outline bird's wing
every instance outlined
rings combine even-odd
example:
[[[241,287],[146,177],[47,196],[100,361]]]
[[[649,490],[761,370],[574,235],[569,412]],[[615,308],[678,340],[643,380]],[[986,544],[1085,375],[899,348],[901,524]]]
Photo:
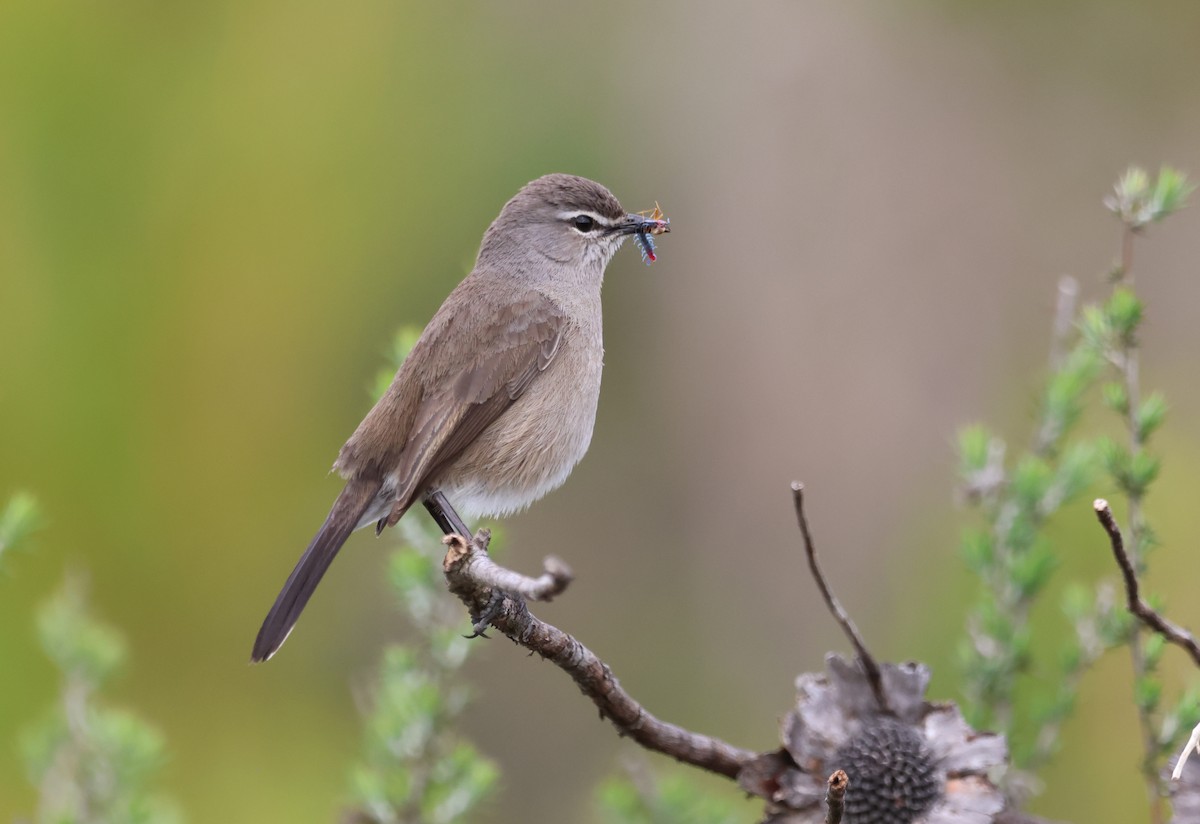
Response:
[[[466,310],[442,328],[441,335],[453,335],[459,346],[447,347],[431,339],[431,351],[461,353],[461,362],[439,364],[437,386],[425,386],[397,469],[401,484],[396,501],[405,509],[421,491],[429,478],[460,455],[484,429],[506,411],[553,362],[561,344],[565,323],[563,311],[546,296],[536,293],[514,300],[509,295],[505,304],[485,318]],[[486,347],[490,354],[480,360],[479,350]],[[473,346],[462,346],[465,341],[479,342]]]

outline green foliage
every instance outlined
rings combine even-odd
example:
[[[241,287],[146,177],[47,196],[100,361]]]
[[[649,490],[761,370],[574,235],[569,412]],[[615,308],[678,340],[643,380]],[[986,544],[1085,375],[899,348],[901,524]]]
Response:
[[[1165,712],[1162,725],[1157,738],[1161,752],[1173,752],[1184,736],[1200,722],[1200,690],[1193,686],[1186,691],[1175,705]]]
[[[1187,199],[1195,188],[1182,173],[1164,165],[1156,179],[1152,182],[1147,172],[1137,167],[1130,167],[1118,181],[1112,194],[1104,199],[1104,205],[1118,216],[1125,225],[1134,231],[1140,231],[1151,223],[1160,221],[1185,206]]]
[[[1139,409],[1136,419],[1136,439],[1143,443],[1149,440],[1161,425],[1165,418],[1168,407],[1165,398],[1161,393],[1155,392],[1145,399]]]
[[[991,446],[994,440],[994,436],[986,427],[977,424],[962,428],[959,434],[958,444],[961,472],[965,477],[985,470],[989,465],[991,453]]]
[[[1160,471],[1161,459],[1146,449],[1165,419],[1168,405],[1162,393],[1152,393],[1141,399],[1138,332],[1144,319],[1144,306],[1135,293],[1131,274],[1133,237],[1151,223],[1156,222],[1183,207],[1194,188],[1179,172],[1163,167],[1156,180],[1137,168],[1128,170],[1105,203],[1125,225],[1121,262],[1114,272],[1117,282],[1107,303],[1088,318],[1089,342],[1117,373],[1111,388],[1105,392],[1106,405],[1120,416],[1127,437],[1125,446],[1106,439],[1099,444],[1103,463],[1110,480],[1125,499],[1127,515],[1122,538],[1135,571],[1140,575],[1146,571],[1149,551],[1157,545],[1157,537],[1144,512],[1144,502]],[[1186,694],[1176,706],[1164,706],[1164,686],[1158,672],[1165,649],[1163,639],[1131,623],[1124,640],[1130,645],[1133,661],[1134,695],[1145,748],[1142,760],[1144,780],[1151,795],[1161,794],[1159,764],[1179,733],[1180,719],[1191,714],[1193,698]]]
[[[77,681],[87,685],[89,689],[97,689],[115,674],[126,658],[125,641],[115,629],[91,619],[86,612],[82,585],[76,577],[68,580],[62,592],[48,602],[40,611],[37,624],[42,647],[57,667],[65,674],[68,681]]]
[[[1161,464],[1157,457],[1142,451],[1133,452],[1129,449],[1107,438],[1102,438],[1098,442],[1104,468],[1119,490],[1127,496],[1139,499],[1144,497],[1158,474]]]
[[[429,824],[450,824],[470,820],[470,814],[493,792],[499,776],[495,766],[452,732],[451,725],[466,704],[467,692],[444,679],[445,672],[405,647],[395,646],[387,648],[371,699],[373,707],[365,722],[365,750],[363,761],[351,771],[352,792],[358,808],[354,820],[365,822],[419,821]]]
[[[629,777],[611,778],[603,783],[597,791],[597,803],[602,821],[614,824],[737,824],[746,820],[745,811],[732,799],[702,791],[690,775],[673,773],[659,779],[645,766],[631,768]]]
[[[1072,339],[1057,342],[1067,353],[1055,361],[1041,393],[1037,426],[1029,448],[1005,466],[1005,445],[979,425],[962,430],[959,437],[960,472],[967,497],[980,508],[985,526],[965,529],[961,546],[969,568],[981,578],[983,588],[972,615],[962,657],[967,701],[963,710],[975,725],[996,724],[1010,737],[1017,765],[1033,770],[1045,762],[1056,749],[1058,729],[1076,704],[1079,682],[1096,660],[1109,648],[1128,643],[1133,648],[1135,701],[1145,730],[1161,712],[1161,733],[1143,736],[1172,741],[1199,710],[1192,694],[1164,711],[1163,686],[1156,673],[1166,647],[1161,636],[1141,636],[1138,625],[1104,584],[1093,594],[1076,582],[1066,588],[1063,612],[1075,630],[1075,639],[1059,652],[1058,678],[1024,680],[1037,729],[1032,741],[1015,740],[1017,683],[1031,673],[1029,614],[1055,569],[1058,553],[1043,534],[1046,521],[1096,481],[1098,468],[1128,501],[1129,524],[1124,537],[1136,570],[1144,570],[1146,553],[1157,541],[1140,505],[1160,473],[1161,460],[1144,448],[1165,420],[1168,405],[1159,392],[1139,400],[1138,337],[1146,310],[1130,279],[1133,234],[1183,207],[1193,188],[1180,173],[1164,167],[1156,179],[1134,167],[1122,176],[1104,204],[1121,218],[1126,228],[1115,284],[1106,301],[1080,309]],[[1121,417],[1128,441],[1076,436],[1075,425],[1086,409],[1089,390],[1104,376],[1099,397],[1104,407]],[[1164,750],[1145,753],[1147,783],[1157,782],[1157,762]]]
[[[42,518],[36,499],[28,493],[18,492],[11,497],[0,514],[0,569],[3,569],[3,562],[8,551],[25,544],[31,534],[41,528]]]
[[[1066,504],[1078,498],[1096,478],[1097,454],[1091,443],[1066,442],[1083,409],[1085,394],[1098,378],[1102,362],[1080,336],[1047,377],[1040,397],[1038,424],[1029,449],[1017,456],[1011,470],[1005,466],[1006,445],[983,426],[966,427],[959,434],[960,473],[967,498],[978,506],[985,525],[964,530],[961,552],[984,585],[969,621],[969,637],[961,647],[960,658],[964,670],[965,714],[975,727],[997,727],[1013,737],[1013,704],[1018,680],[1027,675],[1033,663],[1028,615],[1058,565],[1057,553],[1042,533],[1045,521]],[[1031,700],[1052,703],[1046,696],[1035,695]],[[1069,705],[1069,700],[1055,700],[1054,706]]]
[[[1102,361],[1090,347],[1076,346],[1049,376],[1042,400],[1041,428],[1036,437],[1033,450],[1051,457],[1057,453],[1068,430],[1075,425],[1082,411],[1085,394],[1094,383],[1103,365]]]
[[[39,638],[45,651],[62,673],[63,689],[57,706],[25,732],[21,746],[30,777],[40,791],[36,820],[40,824],[89,824],[93,822],[119,822],[131,824],[173,824],[182,820],[175,807],[151,790],[151,783],[166,757],[163,736],[132,712],[105,707],[98,700],[98,691],[125,664],[125,644],[118,632],[89,616],[82,582],[74,577],[41,610],[38,619]]]
[[[452,824],[472,820],[472,813],[492,794],[500,777],[496,766],[456,733],[454,727],[470,696],[456,675],[473,646],[462,634],[465,622],[461,606],[444,591],[436,554],[413,547],[398,549],[389,564],[390,577],[408,619],[421,630],[425,644],[422,650],[397,645],[387,648],[369,695],[370,708],[364,720],[364,751],[360,762],[351,771],[352,821],[365,822],[421,821],[430,824]],[[442,547],[437,537],[428,531],[416,542],[425,547]]]
[[[1162,695],[1162,684],[1157,678],[1145,677],[1134,681],[1134,702],[1138,709],[1151,714],[1157,710]]]
[[[1166,648],[1166,642],[1162,635],[1154,634],[1147,637],[1143,649],[1143,654],[1145,658],[1148,669],[1152,670],[1156,669],[1161,660],[1162,655]]]
[[[1105,407],[1120,415],[1128,414],[1129,407],[1129,399],[1127,391],[1123,384],[1115,381],[1111,381],[1104,384],[1102,388],[1102,396]]]
[[[499,777],[498,768],[458,734],[454,728],[469,699],[469,693],[458,673],[474,646],[463,634],[468,627],[462,605],[447,593],[441,571],[442,538],[430,525],[409,517],[402,522],[408,543],[392,554],[387,571],[402,611],[421,636],[421,646],[389,646],[385,651],[377,674],[369,689],[362,757],[350,772],[350,791],[353,808],[347,820],[366,823],[419,822],[423,824],[456,824],[473,820],[478,809],[495,791]],[[376,396],[383,393],[421,331],[407,327],[396,335],[391,356],[392,366],[381,371],[376,382]]]
[[[1143,318],[1144,306],[1128,286],[1117,286],[1104,309],[1108,329],[1120,344],[1126,346],[1134,345],[1135,341],[1134,335]]]

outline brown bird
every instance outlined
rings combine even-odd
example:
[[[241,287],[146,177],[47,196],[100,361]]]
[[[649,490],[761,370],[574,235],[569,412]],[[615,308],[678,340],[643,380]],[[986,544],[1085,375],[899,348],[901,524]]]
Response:
[[[528,183],[508,202],[485,233],[474,268],[440,306],[384,394],[342,448],[334,467],[348,482],[277,597],[256,638],[251,660],[266,661],[282,646],[327,568],[353,530],[375,523],[379,531],[396,523],[412,505],[439,493],[471,515],[500,517],[524,508],[563,483],[590,444],[600,387],[603,351],[600,292],[605,268],[627,236],[669,232],[667,220],[627,213],[604,186],[580,177],[554,173]],[[453,514],[439,521],[447,531],[463,531],[462,521]]]

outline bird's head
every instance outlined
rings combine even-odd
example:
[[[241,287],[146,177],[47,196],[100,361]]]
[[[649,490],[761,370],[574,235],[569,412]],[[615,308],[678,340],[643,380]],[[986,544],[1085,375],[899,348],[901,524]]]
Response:
[[[626,238],[641,232],[659,234],[669,230],[668,222],[658,217],[627,213],[613,194],[603,185],[581,177],[564,174],[549,174],[528,183],[505,206],[485,235],[480,255],[481,263],[489,252],[512,254],[517,248],[565,266],[573,266],[602,275],[604,269]]]

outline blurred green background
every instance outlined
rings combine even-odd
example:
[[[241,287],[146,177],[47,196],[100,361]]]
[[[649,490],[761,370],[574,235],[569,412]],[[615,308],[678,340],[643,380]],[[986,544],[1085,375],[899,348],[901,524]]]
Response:
[[[843,647],[803,570],[786,483],[802,478],[830,577],[881,657],[931,661],[936,697],[954,697],[952,650],[971,589],[956,555],[953,431],[981,417],[1022,441],[1046,347],[1056,278],[1074,272],[1092,298],[1117,248],[1118,226],[1099,200],[1127,163],[1168,163],[1200,176],[1200,6],[1191,1],[921,2],[383,3],[8,0],[0,5],[0,497],[22,487],[38,495],[50,519],[36,553],[13,558],[0,585],[0,821],[11,821],[34,804],[15,749],[18,731],[53,699],[55,674],[36,649],[32,614],[70,567],[87,571],[99,613],[128,633],[133,664],[114,692],[162,728],[172,752],[164,783],[194,821],[332,821],[360,738],[354,695],[387,639],[405,636],[382,579],[385,542],[355,535],[282,654],[265,667],[246,665],[260,619],[339,488],[325,470],[370,403],[367,389],[399,324],[424,322],[471,264],[482,230],[519,185],[550,170],[599,178],[633,210],[661,203],[675,226],[650,270],[628,249],[611,265],[606,290],[607,376],[591,453],[564,488],[505,527],[507,561],[529,570],[551,549],[566,557],[579,576],[568,596],[538,612],[595,648],[653,713],[750,748],[771,748],[797,672],[819,668],[824,650]],[[506,772],[489,821],[588,821],[592,790],[623,746],[562,674],[495,639],[468,669],[477,691],[467,730]],[[1192,209],[1140,242],[1136,267],[1148,310],[1143,383],[1166,391],[1174,411],[1159,439],[1165,470],[1148,506],[1164,544],[1150,580],[1180,622],[1200,627],[1192,517],[1200,476],[1200,211]],[[1077,820],[1145,820],[1127,661],[1112,657],[1089,682],[1040,811]],[[1059,525],[1069,569],[1108,574],[1106,549],[1086,504]]]

